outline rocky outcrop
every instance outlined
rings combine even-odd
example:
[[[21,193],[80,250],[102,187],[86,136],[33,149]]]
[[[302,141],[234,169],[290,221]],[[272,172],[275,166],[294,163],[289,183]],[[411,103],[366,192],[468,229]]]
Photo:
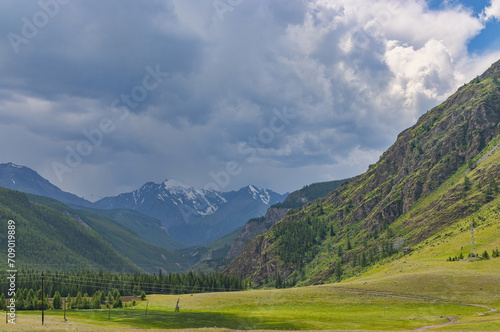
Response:
[[[276,279],[278,275],[283,279],[289,276],[293,269],[293,267],[288,265],[280,264],[277,258],[276,252],[272,250],[274,243],[272,239],[268,238],[263,235],[259,235],[252,240],[245,246],[245,250],[228,266],[222,270],[222,274],[233,275],[243,278],[247,278],[250,277],[255,283],[260,283],[268,278],[272,279]]]
[[[263,234],[269,230],[274,223],[285,217],[290,209],[284,208],[274,208],[272,207],[268,209],[266,214],[264,218],[260,218],[252,219],[248,222],[247,222],[238,236],[231,244],[231,247],[226,257],[228,259],[232,259],[239,255],[244,248],[247,243],[254,238],[259,235]]]

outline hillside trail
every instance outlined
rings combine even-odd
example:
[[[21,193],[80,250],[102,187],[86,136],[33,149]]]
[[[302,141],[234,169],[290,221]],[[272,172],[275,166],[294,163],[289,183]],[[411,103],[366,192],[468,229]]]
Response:
[[[468,322],[458,322],[458,321],[457,317],[453,316],[446,316],[446,318],[450,320],[450,322],[422,327],[411,331],[425,331],[437,328],[448,326],[460,325],[467,324],[478,323],[487,322],[500,321],[500,318],[494,319],[490,319],[478,321]],[[497,312],[499,311],[495,308],[490,307],[485,305],[473,304],[465,304],[463,305],[478,307],[488,309],[490,313],[493,312]],[[477,313],[480,314],[484,314],[488,312],[483,312],[481,313]]]

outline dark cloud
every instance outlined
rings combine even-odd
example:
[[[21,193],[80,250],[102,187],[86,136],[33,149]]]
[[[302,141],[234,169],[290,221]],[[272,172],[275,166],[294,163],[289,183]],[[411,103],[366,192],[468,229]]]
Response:
[[[95,198],[134,189],[145,182],[172,178],[200,187],[211,181],[211,175],[224,170],[228,162],[237,161],[243,170],[225,189],[230,190],[250,183],[285,192],[312,182],[342,178],[362,172],[395,140],[397,133],[413,123],[418,116],[442,100],[457,87],[486,68],[496,56],[493,51],[475,59],[466,53],[467,42],[483,28],[480,19],[456,6],[430,10],[419,1],[409,1],[404,8],[388,0],[375,3],[364,0],[341,3],[337,1],[267,0],[234,2],[222,13],[215,8],[213,1],[176,0],[154,1],[67,1],[23,43],[13,48],[8,37],[11,32],[23,37],[23,25],[44,17],[38,1],[0,2],[0,61],[0,119],[3,129],[0,140],[14,144],[3,144],[0,151],[4,160],[27,165],[37,170],[63,189]],[[53,162],[66,164],[68,151],[77,151],[85,141],[92,143],[92,151],[60,179],[54,171]],[[63,3],[63,0],[41,0],[43,4]],[[286,110],[291,117],[278,116]]]

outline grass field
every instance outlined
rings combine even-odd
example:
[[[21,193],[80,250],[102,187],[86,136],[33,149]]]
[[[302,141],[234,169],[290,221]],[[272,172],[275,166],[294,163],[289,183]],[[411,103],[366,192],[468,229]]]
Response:
[[[68,321],[64,323],[61,311],[49,311],[45,318],[46,326],[42,329],[41,324],[40,312],[18,312],[16,329],[33,331],[52,330],[70,330],[85,331],[92,330],[121,331],[127,329],[161,329],[190,330],[211,328],[217,330],[378,330],[390,331],[411,330],[427,326],[448,323],[451,317],[457,318],[454,326],[441,327],[442,330],[473,330],[498,331],[500,326],[500,315],[487,309],[425,297],[401,293],[354,288],[356,283],[315,286],[282,290],[265,290],[210,294],[199,294],[178,296],[148,295],[148,316],[146,316],[146,300],[133,308],[111,310],[111,321],[108,323],[108,310],[99,310],[71,311],[67,313]],[[177,313],[173,310],[178,298],[180,298],[181,311]]]

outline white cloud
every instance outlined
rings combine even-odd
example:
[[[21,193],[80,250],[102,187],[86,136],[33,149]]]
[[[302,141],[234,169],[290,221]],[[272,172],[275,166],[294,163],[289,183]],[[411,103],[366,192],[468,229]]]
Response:
[[[482,20],[484,21],[488,21],[493,19],[500,20],[500,0],[490,0],[490,5],[484,9],[483,13],[481,15]]]

